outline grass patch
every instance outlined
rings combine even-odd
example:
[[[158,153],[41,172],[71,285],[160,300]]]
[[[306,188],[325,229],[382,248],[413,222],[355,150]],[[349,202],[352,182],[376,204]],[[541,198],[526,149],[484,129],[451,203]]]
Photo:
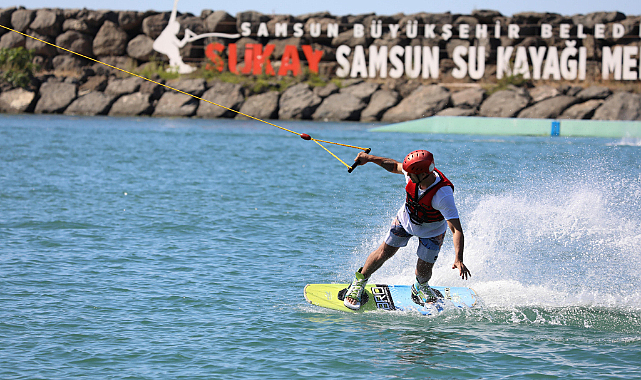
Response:
[[[34,53],[32,50],[28,50],[22,47],[8,49],[4,48],[0,49],[0,68],[2,71],[0,78],[15,87],[28,88],[34,76],[33,73],[39,70],[39,66],[33,63]]]
[[[507,90],[511,86],[520,87],[524,87],[530,85],[530,80],[523,77],[523,74],[516,75],[512,75],[506,76],[498,80],[497,83],[487,89],[487,94],[490,95],[496,92],[503,90]]]
[[[151,79],[162,79],[167,80],[176,79],[180,77],[181,75],[175,71],[167,71],[167,67],[165,63],[153,59],[145,64],[135,69],[131,70],[135,74]]]

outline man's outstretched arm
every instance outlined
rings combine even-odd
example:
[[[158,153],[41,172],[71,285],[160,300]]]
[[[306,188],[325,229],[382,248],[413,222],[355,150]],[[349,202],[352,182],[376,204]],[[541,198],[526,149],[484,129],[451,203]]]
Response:
[[[402,164],[394,159],[376,156],[362,152],[360,152],[354,160],[360,164],[358,165],[363,165],[369,162],[372,162],[380,166],[391,173],[402,174]]]

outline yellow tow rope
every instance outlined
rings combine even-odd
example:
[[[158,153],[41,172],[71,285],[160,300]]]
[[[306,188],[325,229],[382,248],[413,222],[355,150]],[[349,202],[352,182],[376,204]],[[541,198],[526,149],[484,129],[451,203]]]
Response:
[[[315,142],[344,165],[349,168],[348,172],[350,172],[360,163],[356,162],[351,166],[346,163],[320,143],[325,143],[362,150],[368,153],[372,150],[370,149],[351,145],[316,139],[311,137],[307,134],[296,132],[269,122],[213,102],[158,82],[123,69],[110,65],[106,63],[59,46],[13,29],[0,24],[0,27],[38,41],[81,57],[104,65],[136,77],[138,77],[153,83],[183,94],[190,96],[194,98],[228,110],[238,114],[264,123],[299,136],[305,140],[310,140]]]

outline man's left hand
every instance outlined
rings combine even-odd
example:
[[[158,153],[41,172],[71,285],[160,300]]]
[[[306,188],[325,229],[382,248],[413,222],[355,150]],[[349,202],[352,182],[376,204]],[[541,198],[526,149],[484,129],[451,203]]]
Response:
[[[471,275],[470,271],[467,268],[463,262],[459,261],[455,261],[452,267],[452,269],[454,269],[458,268],[459,270],[459,275],[460,275],[462,279],[467,280]]]

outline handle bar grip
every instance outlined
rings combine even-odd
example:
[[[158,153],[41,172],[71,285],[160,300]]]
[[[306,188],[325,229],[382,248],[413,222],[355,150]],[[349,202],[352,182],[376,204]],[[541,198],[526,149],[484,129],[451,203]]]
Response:
[[[355,161],[353,165],[348,169],[348,173],[351,173],[357,166],[361,165],[360,161]],[[371,148],[366,148],[364,152],[366,153],[370,153],[371,152]]]
[[[361,165],[359,161],[356,161],[350,168],[349,166],[348,173],[351,173],[357,166]]]

